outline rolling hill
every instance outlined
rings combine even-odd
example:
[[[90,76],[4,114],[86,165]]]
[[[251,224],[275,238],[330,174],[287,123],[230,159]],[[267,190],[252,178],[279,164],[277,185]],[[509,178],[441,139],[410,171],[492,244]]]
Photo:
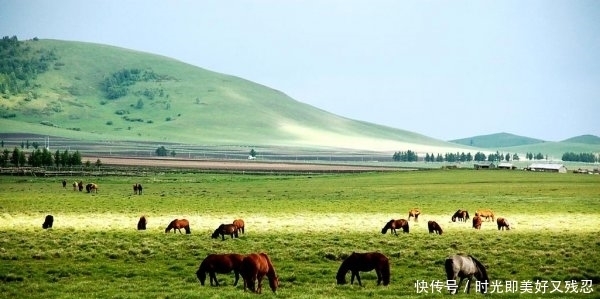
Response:
[[[116,142],[120,141],[214,145],[250,146],[379,151],[413,150],[419,152],[454,152],[475,150],[470,147],[438,140],[411,132],[345,118],[297,101],[277,90],[236,77],[214,72],[161,56],[110,46],[79,42],[51,40],[29,40],[21,43],[32,53],[50,52],[55,57],[47,71],[37,75],[25,93],[0,97],[0,133],[32,133],[84,141]]]
[[[459,139],[450,141],[454,143],[471,146],[482,148],[495,149],[499,148],[508,147],[528,145],[540,143],[545,142],[542,140],[526,137],[502,132],[504,133],[499,133],[486,135],[476,136],[468,138]]]

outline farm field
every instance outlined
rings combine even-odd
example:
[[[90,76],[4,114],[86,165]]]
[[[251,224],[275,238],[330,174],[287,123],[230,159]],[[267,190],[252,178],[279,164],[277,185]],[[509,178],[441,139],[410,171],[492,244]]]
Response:
[[[458,170],[431,170],[343,174],[303,175],[259,175],[190,173],[168,174],[158,172],[139,177],[64,177],[40,178],[17,176],[0,176],[0,298],[255,298],[255,294],[244,292],[242,282],[233,288],[234,274],[217,274],[221,287],[201,286],[195,275],[198,265],[208,253],[238,253],[267,252],[271,258],[281,282],[276,295],[272,294],[265,279],[262,298],[427,298],[448,296],[447,290],[438,291],[431,284],[445,281],[444,260],[448,255],[459,253],[471,254],[485,264],[492,283],[497,285],[489,296],[497,298],[597,298],[600,279],[600,204],[600,176],[522,172]],[[377,286],[375,272],[361,272],[363,285],[336,285],[335,277],[342,260],[353,252],[379,251],[390,259],[391,281],[389,286]],[[472,229],[470,222],[453,222],[449,219],[457,209],[467,209],[473,218],[475,210],[488,208],[510,221],[511,231],[498,231],[495,223],[484,221],[481,231]],[[418,222],[410,221],[410,234],[381,235],[381,229],[389,219],[407,218],[407,211],[415,206],[423,210]],[[210,235],[220,223],[230,223],[237,218],[245,219],[247,232],[236,239],[211,239]],[[191,225],[191,234],[164,234],[165,226],[175,218],[187,218]],[[70,185],[76,179],[99,184],[99,194],[73,191]],[[436,220],[445,231],[441,236],[427,234],[427,220]],[[547,282],[547,290],[532,288],[530,295],[522,286],[525,282]],[[54,227],[44,231],[41,226],[46,214],[55,215]],[[136,225],[140,215],[148,215],[148,230],[136,231]],[[144,195],[133,195],[133,183],[144,185]],[[64,178],[69,182],[65,190],[60,183]],[[470,297],[479,296],[472,287]]]

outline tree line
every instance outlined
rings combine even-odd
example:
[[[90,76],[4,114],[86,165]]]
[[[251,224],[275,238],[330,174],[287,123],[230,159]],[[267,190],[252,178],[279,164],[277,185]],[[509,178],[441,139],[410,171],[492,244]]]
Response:
[[[487,155],[481,152],[477,152],[474,156],[469,152],[463,152],[461,153],[458,152],[454,153],[446,153],[443,155],[439,153],[437,155],[432,153],[427,153],[423,159],[423,161],[428,162],[469,162],[473,161],[480,162],[488,161],[492,162],[505,161],[517,161],[521,158],[516,154],[502,154],[498,152]],[[420,160],[416,152],[409,150],[405,151],[399,151],[394,153],[392,157],[393,161],[404,162],[415,162]]]
[[[11,152],[8,148],[3,150],[0,156],[0,167],[7,167],[11,166],[16,167],[32,166],[33,167],[54,166],[61,167],[82,165],[82,157],[78,150],[72,153],[67,150],[62,152],[58,150],[53,154],[46,148],[41,149],[39,148],[33,150],[29,153],[16,147]]]
[[[593,163],[600,162],[599,158],[596,154],[592,153],[581,153],[577,154],[573,152],[567,152],[562,155],[562,161],[581,162]]]

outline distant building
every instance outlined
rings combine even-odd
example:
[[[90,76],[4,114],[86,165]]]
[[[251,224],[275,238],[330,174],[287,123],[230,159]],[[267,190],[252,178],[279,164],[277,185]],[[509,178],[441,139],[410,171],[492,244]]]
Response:
[[[504,162],[502,164],[501,162],[498,166],[499,169],[506,169],[513,170],[517,168],[517,167],[512,164],[513,163]]]
[[[478,170],[481,169],[488,169],[495,168],[495,164],[492,162],[478,162],[474,164],[474,169]]]
[[[563,173],[567,173],[567,168],[562,164],[539,163],[535,163],[530,165],[525,169],[532,171],[553,172]]]

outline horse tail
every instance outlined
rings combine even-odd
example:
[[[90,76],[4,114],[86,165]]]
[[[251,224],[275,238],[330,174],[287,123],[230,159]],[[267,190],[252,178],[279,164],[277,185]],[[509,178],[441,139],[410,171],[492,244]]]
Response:
[[[465,221],[469,219],[470,219],[470,217],[468,211],[465,211]]]
[[[382,263],[381,272],[383,281],[383,285],[385,286],[389,285],[390,281],[390,275],[391,277],[390,270],[389,259],[385,258],[384,262]]]
[[[184,228],[186,232],[186,234],[191,234],[191,232],[189,224],[184,227]]]

